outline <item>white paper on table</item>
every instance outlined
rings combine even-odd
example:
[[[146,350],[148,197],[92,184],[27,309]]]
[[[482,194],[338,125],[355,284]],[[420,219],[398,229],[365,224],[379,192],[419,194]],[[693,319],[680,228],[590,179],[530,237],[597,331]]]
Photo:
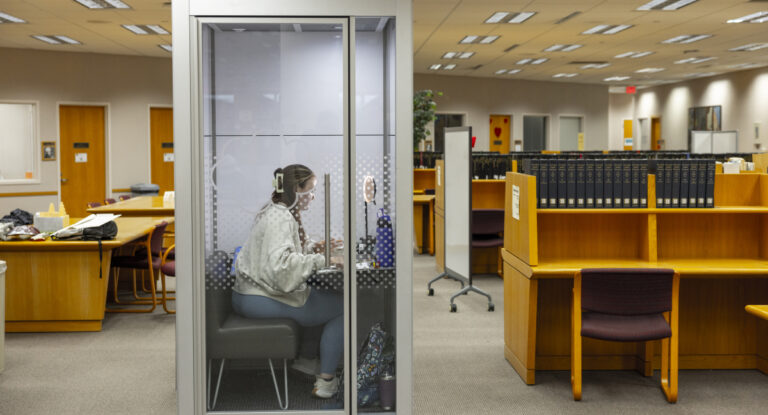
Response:
[[[121,216],[122,215],[110,214],[92,214],[87,217],[81,220],[76,223],[66,227],[54,233],[53,235],[59,234],[59,233],[71,228],[79,228],[83,229],[91,227],[97,227],[109,222]]]

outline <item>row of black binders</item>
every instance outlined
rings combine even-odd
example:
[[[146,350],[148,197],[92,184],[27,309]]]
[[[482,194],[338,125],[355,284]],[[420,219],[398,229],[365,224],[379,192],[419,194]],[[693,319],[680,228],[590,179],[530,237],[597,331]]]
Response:
[[[712,160],[702,160],[689,159],[685,160],[656,160],[656,208],[714,208],[714,189],[716,162]]]
[[[619,159],[592,160],[587,159],[523,159],[523,172],[537,177],[537,207],[542,209],[547,208],[648,208],[648,182],[649,166],[652,173],[656,173],[657,207],[672,208],[714,207],[714,182],[715,160],[653,160]]]

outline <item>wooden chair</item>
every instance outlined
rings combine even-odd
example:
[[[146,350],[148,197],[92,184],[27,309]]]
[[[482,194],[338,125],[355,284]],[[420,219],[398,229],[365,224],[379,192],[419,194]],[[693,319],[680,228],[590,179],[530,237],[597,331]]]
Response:
[[[102,206],[102,204],[98,202],[91,202],[87,203],[87,208],[90,209],[100,207]]]
[[[678,328],[679,274],[671,269],[582,269],[574,278],[572,309],[572,336],[571,381],[574,400],[582,400],[582,336],[610,341],[629,342],[642,342],[661,339],[661,387],[669,403],[676,403],[678,394]]]
[[[108,198],[104,200],[105,205],[108,205],[116,203],[116,200],[113,198]]]
[[[122,201],[123,201],[127,200],[131,198],[131,195],[121,195],[120,197],[119,195],[119,200]]]
[[[149,313],[153,311],[158,303],[162,304],[166,312],[171,312],[167,307],[167,298],[164,290],[161,299],[157,298],[155,283],[156,277],[156,272],[159,272],[162,259],[162,244],[163,232],[168,223],[164,221],[154,227],[146,237],[142,240],[143,248],[128,256],[114,256],[112,259],[112,268],[116,268],[113,277],[113,295],[115,303],[119,304],[140,305],[150,305],[150,307],[145,309],[107,309],[108,312],[141,313]],[[151,297],[143,298],[137,296],[136,289],[136,273],[133,274],[133,285],[134,297],[138,299],[134,301],[121,301],[118,296],[119,268],[126,268],[136,270],[146,270],[150,281],[150,290]]]
[[[498,254],[497,264],[498,264],[497,274],[503,277],[502,266],[501,252],[504,242],[503,238],[504,224],[504,209],[472,209],[472,248],[497,248]]]

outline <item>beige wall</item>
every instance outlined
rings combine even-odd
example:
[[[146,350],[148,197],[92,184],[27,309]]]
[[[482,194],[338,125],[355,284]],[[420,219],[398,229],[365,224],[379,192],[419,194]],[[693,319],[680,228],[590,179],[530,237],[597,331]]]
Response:
[[[38,101],[39,141],[58,141],[57,108],[60,103],[89,103],[108,104],[107,137],[107,185],[109,189],[129,187],[132,183],[149,182],[149,105],[171,106],[172,102],[172,82],[171,59],[79,53],[55,52],[0,48],[0,100]],[[0,193],[58,191],[58,162],[41,162],[40,184],[18,185],[0,185]],[[47,209],[48,203],[59,200],[57,196],[22,197],[0,197],[0,214],[5,214],[13,208],[19,207],[31,212]]]
[[[688,111],[689,107],[722,105],[722,130],[735,130],[739,132],[739,152],[754,152],[756,142],[765,148],[767,142],[768,114],[768,68],[753,70],[736,72],[718,76],[641,90],[635,99],[635,120],[652,116],[661,116],[662,130],[662,137],[666,142],[666,149],[687,149]],[[755,122],[760,123],[760,138],[755,140]]]
[[[627,119],[633,119],[634,111],[634,95],[618,93],[611,93],[609,96],[609,125],[608,129],[609,135],[607,150],[623,150],[624,136],[624,129],[623,122]],[[640,138],[639,125],[636,121],[633,126],[634,149],[638,149],[638,136]]]
[[[467,125],[473,127],[473,133],[477,138],[475,150],[487,151],[489,147],[489,114],[512,115],[512,140],[523,138],[523,115],[549,115],[548,149],[559,150],[559,115],[584,116],[585,150],[600,150],[608,148],[608,129],[609,97],[607,86],[546,82],[510,80],[434,75],[414,74],[414,86],[416,90],[428,89],[443,92],[443,96],[436,99],[438,112],[467,113]]]

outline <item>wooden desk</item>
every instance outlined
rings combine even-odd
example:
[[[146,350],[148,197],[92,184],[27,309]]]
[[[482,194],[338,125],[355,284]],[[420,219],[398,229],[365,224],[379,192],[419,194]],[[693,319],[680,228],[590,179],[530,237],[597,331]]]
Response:
[[[425,206],[428,210],[428,244],[427,248],[430,255],[434,255],[434,211],[435,195],[413,195],[414,211],[414,228],[416,232],[416,236],[417,246],[419,253],[423,253],[424,249],[423,224],[423,209]]]
[[[745,308],[747,312],[756,316],[764,320],[768,320],[768,305],[747,305]]]
[[[156,217],[163,216],[173,216],[175,211],[175,201],[164,201],[163,196],[142,196],[95,208],[87,209],[87,213],[108,213],[119,214],[126,217],[147,216],[152,216]]]
[[[505,357],[527,384],[534,384],[537,370],[568,370],[570,366],[570,308],[574,273],[583,268],[672,268],[680,273],[679,369],[758,369],[768,374],[768,322],[754,319],[743,311],[747,304],[768,304],[768,175],[715,175],[715,209],[656,209],[655,204],[655,177],[648,175],[649,208],[645,209],[536,209],[535,177],[510,172],[507,176],[506,207],[511,206],[511,185],[519,188],[519,210],[516,218],[508,207],[505,214],[504,283],[504,325]],[[647,376],[660,367],[659,342],[621,343],[583,339],[584,368],[598,370],[637,370]]]
[[[112,250],[148,234],[155,224],[163,220],[173,223],[174,217],[141,217],[127,218],[121,217],[116,219],[118,234],[116,239],[102,242],[102,260],[99,259],[98,241],[84,241],[0,242],[0,259],[7,261],[6,282],[6,332],[17,332],[101,331],[104,316]],[[98,273],[101,266],[101,279]]]

